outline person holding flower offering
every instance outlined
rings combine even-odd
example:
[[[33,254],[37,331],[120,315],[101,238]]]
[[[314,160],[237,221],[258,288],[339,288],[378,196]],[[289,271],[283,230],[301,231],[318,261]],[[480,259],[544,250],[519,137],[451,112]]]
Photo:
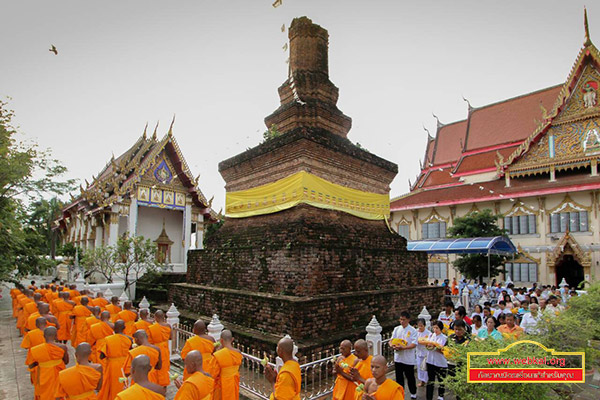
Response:
[[[341,354],[334,362],[334,370],[337,375],[333,392],[333,400],[353,400],[355,397],[356,385],[350,373],[350,368],[354,366],[358,361],[358,359],[352,352],[352,343],[348,340],[343,340],[340,344],[339,349]]]
[[[515,317],[512,313],[510,314],[506,314],[505,319],[506,323],[498,327],[498,332],[500,332],[504,337],[517,340],[523,334],[524,330],[519,326],[515,324]]]
[[[354,344],[355,354],[358,359],[358,361],[355,366],[350,369],[350,374],[354,381],[358,384],[364,384],[367,379],[372,377],[371,368],[371,361],[373,356],[369,355],[368,346],[367,342],[362,339],[358,339]]]
[[[418,376],[419,382],[417,386],[421,387],[425,385],[428,380],[426,365],[427,350],[423,344],[419,342],[422,339],[427,339],[431,333],[426,327],[426,322],[422,317],[417,320],[417,341],[416,353]]]
[[[433,400],[433,396],[435,380],[437,379],[439,383],[438,390],[438,397],[443,398],[445,390],[442,381],[446,375],[448,363],[442,352],[443,346],[446,344],[447,338],[442,332],[444,326],[441,321],[434,321],[432,324],[432,331],[433,331],[427,339],[426,346],[428,352],[426,361],[427,365],[428,379],[426,390],[426,400]]]
[[[404,388],[404,378],[405,376],[412,399],[416,399],[417,390],[415,376],[417,333],[416,329],[409,324],[410,320],[410,314],[406,311],[402,311],[400,315],[400,325],[395,328],[392,334],[391,346],[394,350],[394,354],[396,381],[400,386]]]

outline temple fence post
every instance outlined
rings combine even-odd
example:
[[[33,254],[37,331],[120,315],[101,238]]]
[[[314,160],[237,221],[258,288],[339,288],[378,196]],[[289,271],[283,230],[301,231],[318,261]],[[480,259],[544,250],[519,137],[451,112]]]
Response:
[[[366,328],[367,333],[365,339],[367,342],[370,354],[374,356],[381,355],[382,353],[382,337],[381,333],[382,329],[374,314],[372,318]]]

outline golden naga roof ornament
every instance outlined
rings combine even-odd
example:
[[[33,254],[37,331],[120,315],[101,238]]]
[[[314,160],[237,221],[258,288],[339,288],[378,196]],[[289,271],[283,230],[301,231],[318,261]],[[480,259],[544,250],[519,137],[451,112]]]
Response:
[[[172,129],[175,121],[175,117],[176,115],[174,114],[173,118],[168,131],[168,137],[172,137],[173,136],[173,132]]]
[[[155,126],[153,134],[151,139],[154,141],[158,140],[157,139],[157,131],[159,124],[160,121],[157,121],[156,126]]]
[[[147,131],[148,123],[147,121],[144,129],[143,134],[142,136],[144,140],[147,138]]]

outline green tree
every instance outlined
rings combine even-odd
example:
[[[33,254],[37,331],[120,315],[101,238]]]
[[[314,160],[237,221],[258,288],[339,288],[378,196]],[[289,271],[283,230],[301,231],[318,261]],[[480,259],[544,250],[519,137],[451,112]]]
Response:
[[[497,225],[497,220],[503,216],[495,215],[487,208],[480,212],[475,211],[470,213],[463,217],[454,218],[453,226],[448,231],[448,236],[456,238],[493,237],[506,235],[506,231]],[[484,254],[470,254],[459,256],[453,265],[468,279],[477,279],[481,282],[484,276],[488,276],[488,255]],[[499,274],[505,261],[506,257],[497,255],[490,255],[489,264],[490,273],[492,277]]]
[[[0,247],[2,251],[0,255],[0,280],[9,279],[12,271],[16,269],[21,273],[34,271],[52,266],[46,260],[47,243],[40,239],[39,234],[32,226],[27,223],[27,204],[51,194],[58,195],[65,193],[74,186],[74,180],[60,181],[58,177],[66,172],[66,168],[57,160],[52,158],[50,150],[42,150],[34,143],[29,143],[18,139],[18,131],[13,125],[14,111],[8,108],[7,102],[0,100]]]
[[[117,263],[115,273],[122,278],[125,283],[125,291],[129,293],[129,297],[132,298],[129,288],[134,284],[146,273],[152,273],[157,271],[160,267],[156,259],[157,248],[155,243],[149,239],[146,239],[142,236],[130,237],[126,235],[119,238],[116,246],[114,249],[114,256]]]
[[[117,270],[117,265],[118,261],[116,256],[114,247],[104,246],[93,249],[88,249],[84,254],[81,260],[81,264],[84,269],[84,278],[87,279],[94,273],[99,273],[105,278],[108,283],[112,283],[114,274]]]

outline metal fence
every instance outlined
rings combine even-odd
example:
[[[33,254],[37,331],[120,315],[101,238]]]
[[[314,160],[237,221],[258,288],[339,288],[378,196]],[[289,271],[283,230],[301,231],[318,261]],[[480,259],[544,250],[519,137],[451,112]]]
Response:
[[[302,384],[300,396],[302,400],[317,400],[331,395],[335,384],[334,361],[340,354],[332,350],[313,354],[310,358],[302,357],[300,367],[302,378]],[[272,391],[271,385],[264,376],[264,368],[261,362],[265,356],[245,346],[240,346],[238,350],[242,351],[243,359],[239,370],[240,374],[240,388],[259,398],[267,400]],[[172,359],[177,359],[187,339],[193,336],[191,327],[181,324],[177,324],[172,327],[175,333],[172,346]],[[391,339],[391,331],[389,333],[382,335],[382,353],[388,361],[388,367],[393,367],[393,350],[388,346]],[[276,364],[269,362],[274,368]]]

